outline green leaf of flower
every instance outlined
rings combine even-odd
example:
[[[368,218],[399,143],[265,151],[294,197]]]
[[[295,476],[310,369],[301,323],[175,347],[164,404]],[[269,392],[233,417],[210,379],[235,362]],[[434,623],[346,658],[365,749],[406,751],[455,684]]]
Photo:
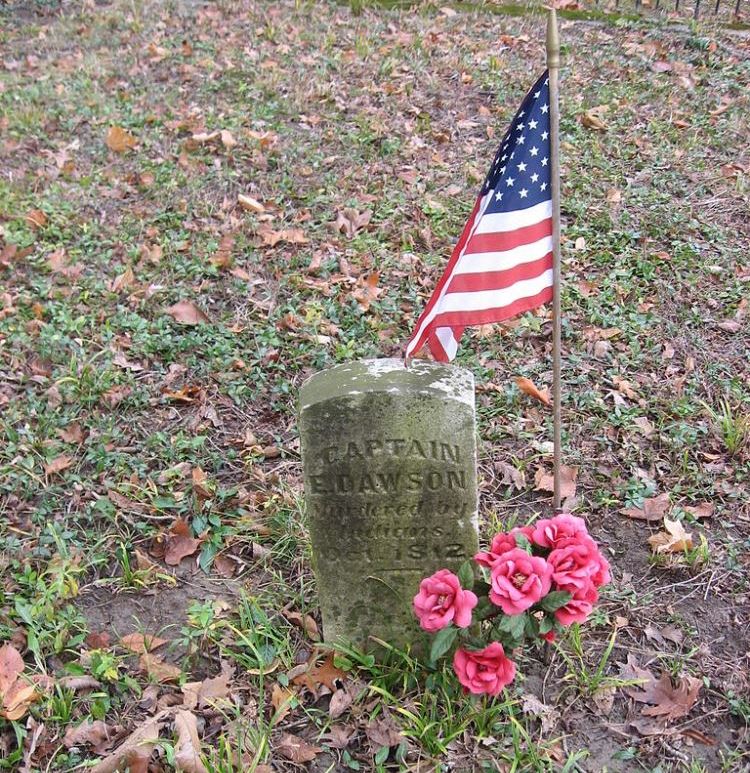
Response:
[[[458,628],[452,625],[448,627],[441,629],[434,638],[431,646],[430,659],[434,662],[448,652],[452,646],[458,633]]]
[[[572,597],[572,594],[566,591],[552,591],[542,599],[539,605],[544,611],[550,612],[554,612],[567,604]]]
[[[528,538],[521,532],[518,532],[513,535],[516,543],[517,548],[519,548],[525,551],[530,554],[532,554],[532,546]]]
[[[468,590],[472,590],[475,582],[475,578],[472,564],[470,561],[466,561],[460,565],[458,572],[458,578],[463,589]]]
[[[524,629],[524,635],[532,639],[538,638],[539,632],[539,627],[538,620],[532,615],[527,615],[525,624]]]
[[[549,632],[553,630],[554,628],[555,619],[549,615],[545,615],[540,622],[539,627],[539,634],[544,634]]]
[[[526,623],[527,615],[525,613],[516,615],[502,615],[497,626],[498,630],[508,633],[510,637],[516,640],[522,640]]]

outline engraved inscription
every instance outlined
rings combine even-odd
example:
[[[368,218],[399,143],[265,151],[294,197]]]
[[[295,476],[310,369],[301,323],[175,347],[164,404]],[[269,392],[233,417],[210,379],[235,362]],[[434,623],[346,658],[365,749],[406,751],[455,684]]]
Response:
[[[426,486],[431,492],[442,488],[466,490],[466,471],[442,471],[434,470],[426,472],[415,472],[407,474],[393,473],[366,473],[357,476],[344,473],[332,475],[318,474],[309,476],[312,494],[378,494],[419,491]]]
[[[351,461],[387,457],[431,459],[445,463],[459,464],[463,462],[463,455],[459,445],[435,440],[420,440],[409,438],[387,438],[383,439],[369,439],[359,443],[349,442],[341,446],[330,446],[323,449],[322,456],[324,462],[328,465],[343,461]]]

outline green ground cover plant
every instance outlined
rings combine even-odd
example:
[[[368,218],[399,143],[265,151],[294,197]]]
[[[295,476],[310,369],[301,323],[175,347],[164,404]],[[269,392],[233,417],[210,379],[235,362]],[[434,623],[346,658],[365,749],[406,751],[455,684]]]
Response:
[[[562,82],[566,504],[586,522],[614,573],[585,629],[573,626],[539,656],[520,656],[515,683],[495,700],[465,696],[449,671],[394,650],[382,663],[357,650],[331,653],[322,645],[305,522],[295,400],[300,383],[315,370],[353,358],[399,355],[462,227],[496,144],[532,77],[543,68],[544,18],[535,14],[507,16],[429,4],[412,10],[315,2],[117,0],[0,5],[0,771],[113,770],[123,759],[132,771],[518,771],[736,771],[748,768],[748,669],[750,502],[748,311],[750,41],[744,33],[707,24],[571,19],[561,25],[565,59]],[[474,331],[458,357],[478,378],[482,530],[485,536],[537,518],[550,508],[551,413],[513,380],[522,376],[542,389],[551,382],[549,310]]]

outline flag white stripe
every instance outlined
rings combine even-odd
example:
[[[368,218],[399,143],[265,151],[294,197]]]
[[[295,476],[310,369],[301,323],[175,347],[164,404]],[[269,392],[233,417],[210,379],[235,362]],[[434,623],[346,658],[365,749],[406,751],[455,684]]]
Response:
[[[525,244],[506,251],[481,253],[463,254],[454,269],[453,275],[499,271],[508,269],[543,258],[553,250],[553,241],[550,235],[529,244]]]
[[[443,313],[467,311],[474,311],[505,307],[520,299],[534,296],[553,284],[553,269],[549,269],[542,274],[531,279],[519,281],[506,288],[468,292],[447,293],[436,306],[436,316]]]
[[[415,349],[417,344],[422,337],[434,318],[450,285],[450,281],[447,281],[442,289],[440,298],[436,302],[429,313],[423,320],[419,328],[408,344],[405,353],[407,359]],[[473,226],[473,230],[466,242],[467,246],[476,231],[476,227],[481,222],[483,214],[493,197],[493,191],[490,190],[484,197],[475,218]],[[460,262],[461,256],[459,256],[458,262]]]
[[[436,329],[436,335],[440,342],[449,360],[454,359],[458,348],[458,342],[455,338],[451,327],[442,327]]]
[[[479,234],[513,231],[522,228],[534,225],[552,216],[552,200],[547,200],[526,209],[488,214],[482,218],[474,233]]]

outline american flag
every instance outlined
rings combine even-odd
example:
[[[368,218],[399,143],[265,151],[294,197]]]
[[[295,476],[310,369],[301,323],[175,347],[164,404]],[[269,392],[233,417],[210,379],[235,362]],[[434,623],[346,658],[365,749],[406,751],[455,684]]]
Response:
[[[454,359],[464,327],[498,322],[517,315],[551,300],[553,281],[553,230],[551,190],[550,116],[548,75],[546,71],[525,97],[495,156],[472,212],[454,249],[447,267],[417,324],[417,329],[405,348],[407,360],[427,344],[436,360],[446,362]]]

